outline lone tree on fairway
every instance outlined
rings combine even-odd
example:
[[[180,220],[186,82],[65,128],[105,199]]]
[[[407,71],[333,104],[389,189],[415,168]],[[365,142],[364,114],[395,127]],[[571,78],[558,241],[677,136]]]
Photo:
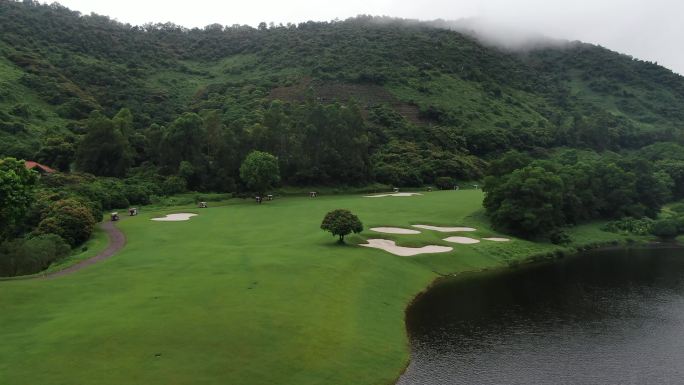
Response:
[[[359,233],[363,231],[363,225],[359,218],[348,210],[342,209],[337,209],[326,214],[321,225],[321,229],[329,232],[334,236],[339,236],[339,243],[344,243],[344,237],[351,233]]]
[[[262,196],[272,186],[279,182],[280,178],[280,173],[277,158],[269,153],[257,151],[252,151],[244,160],[240,168],[240,177],[250,189]]]

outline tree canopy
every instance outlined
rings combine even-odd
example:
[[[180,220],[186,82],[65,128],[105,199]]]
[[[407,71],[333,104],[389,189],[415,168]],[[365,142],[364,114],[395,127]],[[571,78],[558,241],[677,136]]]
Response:
[[[0,91],[0,156],[34,159],[66,172],[76,160],[76,169],[102,175],[122,176],[136,167],[153,168],[163,176],[181,176],[189,189],[226,191],[236,189],[241,159],[255,149],[277,156],[283,183],[302,185],[360,185],[375,182],[400,186],[415,186],[444,180],[478,180],[486,173],[487,163],[510,150],[538,155],[548,148],[569,147],[600,151],[635,151],[664,142],[672,145],[683,142],[684,78],[664,68],[589,44],[570,43],[562,47],[540,47],[521,53],[503,51],[481,44],[476,38],[450,29],[448,23],[428,23],[362,16],[342,21],[276,25],[186,28],[169,23],[132,26],[98,15],[81,15],[62,6],[26,1],[0,1],[0,73],[13,74],[1,79],[4,91]],[[655,162],[676,182],[682,179],[674,147]],[[111,119],[114,130],[93,130],[89,117],[94,109]]]
[[[253,151],[244,160],[240,168],[240,176],[244,183],[253,191],[263,196],[264,193],[280,181],[278,161],[276,157],[268,153],[259,151]]]
[[[609,153],[599,155],[595,153],[566,150],[557,153],[548,159],[536,160],[513,153],[491,163],[490,174],[485,180],[484,190],[486,194],[484,205],[493,224],[499,228],[526,237],[547,236],[567,226],[590,220],[605,219],[656,217],[662,207],[677,189],[670,175],[637,156],[621,156]]]
[[[359,218],[348,210],[344,209],[336,209],[326,214],[321,224],[320,228],[330,233],[334,236],[339,236],[338,243],[344,243],[344,237],[352,233],[359,233],[363,231],[363,225]]]
[[[484,190],[486,194],[484,205],[493,223],[500,229],[516,234],[527,236],[531,236],[548,234],[552,231],[565,223],[563,211],[562,212],[564,186],[563,181],[557,176],[540,167],[532,166],[527,166],[497,180],[492,177],[486,180]]]
[[[120,177],[125,175],[131,163],[131,155],[128,142],[122,133],[112,121],[98,113],[96,113],[88,119],[87,128],[87,132],[79,144],[76,154],[76,166],[79,170],[91,173],[95,175]]]
[[[32,201],[32,195],[37,179],[37,173],[26,168],[24,162],[13,158],[0,159],[0,241],[14,233],[24,217]]]

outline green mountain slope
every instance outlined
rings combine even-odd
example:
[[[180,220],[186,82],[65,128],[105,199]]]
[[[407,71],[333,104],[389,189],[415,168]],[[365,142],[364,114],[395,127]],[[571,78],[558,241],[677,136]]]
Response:
[[[364,17],[338,22],[252,28],[245,26],[224,27],[216,25],[190,30],[171,24],[129,26],[98,15],[84,16],[60,6],[2,0],[0,4],[0,128],[0,154],[33,158],[50,135],[83,135],[86,117],[95,109],[111,117],[124,107],[132,110],[133,127],[140,137],[149,140],[151,124],[167,127],[183,113],[215,111],[235,142],[235,158],[241,158],[254,147],[278,154],[286,169],[302,168],[302,162],[287,164],[285,146],[274,145],[294,136],[306,137],[305,124],[319,125],[309,116],[306,124],[298,108],[311,111],[314,105],[357,104],[366,133],[353,140],[364,142],[364,171],[345,182],[377,180],[397,184],[432,183],[438,177],[478,178],[485,160],[510,149],[529,150],[565,146],[603,150],[636,149],[659,141],[681,141],[684,113],[684,78],[664,68],[588,44],[572,43],[520,53],[508,52],[482,45],[473,37],[419,23]],[[305,177],[293,171],[285,175],[286,181],[295,183],[336,182],[330,172],[307,171]],[[288,136],[269,125],[274,121],[286,121],[288,127],[300,127]],[[160,164],[149,151],[141,151],[136,161]],[[272,112],[275,99],[285,102],[284,109]],[[346,151],[331,143],[339,159]],[[283,116],[268,121],[269,113]],[[324,136],[325,143],[335,140]]]

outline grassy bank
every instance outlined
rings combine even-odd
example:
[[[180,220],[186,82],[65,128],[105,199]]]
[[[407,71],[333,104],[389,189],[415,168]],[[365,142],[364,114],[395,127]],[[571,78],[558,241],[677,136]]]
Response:
[[[489,229],[481,210],[480,190],[434,192],[411,198],[364,198],[360,196],[324,196],[317,198],[284,198],[258,206],[250,200],[233,199],[221,206],[197,211],[200,215],[186,222],[153,223],[148,218],[169,212],[183,212],[183,208],[148,211],[119,223],[129,242],[120,254],[69,276],[47,281],[14,281],[0,282],[0,384],[113,384],[389,384],[395,380],[409,358],[403,321],[404,311],[411,299],[440,275],[508,266],[533,255],[546,255],[558,249],[552,245],[516,240],[506,243],[483,242],[475,245],[453,245],[440,240],[448,234],[426,231],[418,235],[381,235],[367,230],[348,239],[348,246],[335,245],[335,239],[317,228],[324,214],[334,208],[348,208],[360,216],[366,227],[420,224],[472,226],[479,230],[467,235],[476,238],[499,235]],[[430,244],[454,246],[454,252],[406,258],[352,245],[366,238],[388,238],[406,247]],[[572,235],[581,243],[613,241],[621,236],[601,232],[595,224],[574,229]]]

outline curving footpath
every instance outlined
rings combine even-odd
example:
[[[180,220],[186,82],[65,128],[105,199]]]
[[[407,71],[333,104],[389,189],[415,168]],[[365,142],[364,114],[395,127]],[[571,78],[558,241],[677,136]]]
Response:
[[[59,277],[71,274],[91,265],[99,262],[112,256],[125,246],[126,242],[125,235],[113,224],[116,222],[107,221],[100,224],[99,227],[107,233],[109,240],[107,248],[95,256],[91,258],[81,261],[78,263],[62,270],[35,277],[35,278],[50,279]]]

